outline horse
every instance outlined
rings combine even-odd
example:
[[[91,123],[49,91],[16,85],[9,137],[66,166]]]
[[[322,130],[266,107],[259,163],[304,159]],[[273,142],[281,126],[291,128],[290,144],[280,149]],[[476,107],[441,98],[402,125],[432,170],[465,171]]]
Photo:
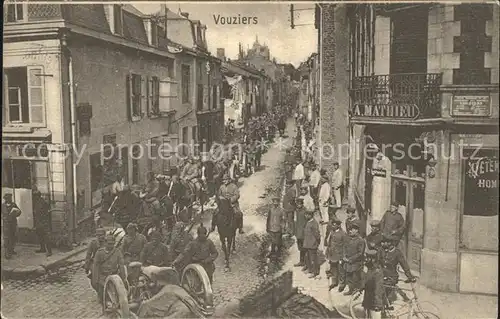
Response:
[[[234,213],[234,210],[229,200],[216,196],[217,210],[212,218],[212,230],[216,227],[218,232],[225,258],[225,266],[224,271],[230,271],[229,260],[231,253],[231,248],[235,248],[235,240],[238,221]]]

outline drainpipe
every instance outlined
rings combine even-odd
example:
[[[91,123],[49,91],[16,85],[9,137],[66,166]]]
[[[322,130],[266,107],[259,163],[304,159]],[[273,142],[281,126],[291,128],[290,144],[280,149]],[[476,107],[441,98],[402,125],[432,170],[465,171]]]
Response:
[[[321,114],[324,106],[322,102],[323,100],[323,72],[324,68],[323,57],[324,56],[323,51],[323,8],[320,3],[318,5],[320,12],[320,47],[319,51],[320,59],[320,78],[319,97],[320,113],[319,120],[318,143],[318,154],[319,158],[318,160],[320,169],[322,165],[322,149],[323,151],[322,144],[322,118]]]
[[[71,239],[74,243],[75,239],[75,233],[77,224],[76,219],[76,212],[78,208],[78,200],[76,172],[77,170],[77,164],[75,158],[77,148],[76,127],[76,108],[74,94],[74,86],[73,67],[71,51],[67,47],[66,37],[64,35],[62,40],[66,55],[68,59],[69,92],[70,108],[71,137],[71,141],[72,177],[72,186],[73,190],[72,194],[73,204],[73,213],[71,229]]]

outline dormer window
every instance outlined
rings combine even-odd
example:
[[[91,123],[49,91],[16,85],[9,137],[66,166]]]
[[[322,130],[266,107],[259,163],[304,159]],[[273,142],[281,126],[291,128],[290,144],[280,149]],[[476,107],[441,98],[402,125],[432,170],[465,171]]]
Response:
[[[195,42],[198,42],[198,25],[196,24],[193,25],[194,31]]]
[[[22,4],[11,4],[7,5],[7,11],[6,22],[15,22],[24,21],[26,13],[24,9],[24,5]]]
[[[123,35],[123,13],[121,5],[115,5],[117,4],[113,5],[114,24],[114,28],[115,34],[122,35]]]
[[[202,35],[201,28],[198,24],[197,29],[197,40],[200,44],[203,40],[202,39]]]

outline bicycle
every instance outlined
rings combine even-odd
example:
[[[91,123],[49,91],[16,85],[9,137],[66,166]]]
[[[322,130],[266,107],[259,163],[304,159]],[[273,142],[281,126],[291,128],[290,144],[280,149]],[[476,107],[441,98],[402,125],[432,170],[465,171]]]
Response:
[[[401,301],[398,300],[392,303],[389,302],[388,296],[384,295],[384,308],[382,311],[382,318],[405,318],[412,319],[416,318],[423,319],[440,319],[439,315],[430,311],[425,311],[422,306],[422,304],[426,303],[438,308],[430,302],[420,302],[417,295],[414,281],[404,280],[398,280],[406,283],[410,283],[411,288],[402,288],[397,285],[384,285],[384,288],[390,288],[395,290],[405,300]],[[352,295],[349,306],[350,310],[351,318],[356,319],[366,318],[365,312],[361,301],[357,299],[363,294],[361,290]],[[406,296],[405,291],[413,293],[413,297],[409,298]]]

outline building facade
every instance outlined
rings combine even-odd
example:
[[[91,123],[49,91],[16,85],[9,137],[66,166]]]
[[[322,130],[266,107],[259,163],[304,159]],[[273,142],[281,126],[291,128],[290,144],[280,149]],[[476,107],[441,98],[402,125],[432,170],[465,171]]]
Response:
[[[129,184],[144,184],[147,171],[164,172],[176,165],[176,153],[185,152],[176,145],[196,139],[199,131],[196,106],[197,62],[208,60],[207,55],[195,47],[173,42],[167,34],[169,11],[164,7],[159,14],[146,16],[129,5],[102,5],[14,4],[4,6],[4,106],[3,123],[2,193],[11,192],[23,211],[19,221],[21,240],[31,241],[33,221],[31,198],[32,189],[36,186],[51,204],[53,238],[74,237],[81,223],[90,219],[92,209],[99,209],[104,195],[119,174]]]
[[[334,23],[343,22],[348,30],[348,52],[349,72],[346,76],[351,81],[344,86],[350,88],[349,114],[350,118],[350,202],[356,205],[364,220],[381,219],[392,201],[397,201],[406,222],[406,234],[403,239],[402,248],[413,271],[420,273],[421,283],[431,288],[446,291],[498,294],[498,167],[499,11],[498,6],[478,4],[459,5],[443,4],[421,5],[398,4],[394,5],[344,5],[333,8]]]

